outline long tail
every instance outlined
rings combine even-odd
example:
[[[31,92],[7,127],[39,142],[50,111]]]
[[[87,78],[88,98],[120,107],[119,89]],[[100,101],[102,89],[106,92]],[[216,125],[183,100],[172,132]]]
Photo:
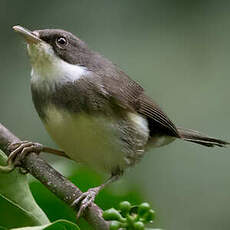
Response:
[[[181,128],[177,128],[177,131],[178,129],[180,135],[183,140],[195,143],[209,147],[219,146],[220,147],[225,147],[225,146],[230,144],[230,143],[222,140],[210,137],[203,134],[197,131],[192,130],[188,129]]]

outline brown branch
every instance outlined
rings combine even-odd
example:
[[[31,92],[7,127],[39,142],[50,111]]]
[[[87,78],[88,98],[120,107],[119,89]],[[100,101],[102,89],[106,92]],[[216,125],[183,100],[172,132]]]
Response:
[[[58,172],[54,169],[35,153],[31,153],[23,160],[22,165],[28,172],[36,178],[60,199],[69,205],[71,205],[75,199],[79,197],[83,193],[77,187]],[[108,222],[105,221],[102,216],[102,211],[97,205],[93,204],[92,206],[87,209],[84,213],[83,217],[89,224],[93,226],[94,229],[99,230],[108,230],[109,228]],[[9,155],[9,152],[7,148],[9,144],[20,141],[19,139],[0,123],[0,147],[5,153],[5,154]],[[77,212],[77,208],[73,209]]]

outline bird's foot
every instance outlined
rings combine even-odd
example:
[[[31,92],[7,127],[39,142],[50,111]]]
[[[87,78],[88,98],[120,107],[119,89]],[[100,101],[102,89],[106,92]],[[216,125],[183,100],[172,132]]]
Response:
[[[21,141],[19,142],[13,143],[8,146],[8,150],[11,152],[8,158],[6,166],[2,166],[0,167],[0,171],[5,172],[9,172],[14,170],[15,168],[16,167],[20,167],[21,165],[22,160],[29,154],[33,152],[34,152],[38,154],[43,150],[43,145],[40,145],[42,144],[26,141]],[[22,173],[26,173],[26,170],[25,172],[23,168],[21,171]]]
[[[82,193],[82,195],[75,200],[72,204],[72,206],[78,206],[78,205],[80,206],[77,214],[77,219],[81,216],[86,209],[87,208],[94,202],[96,196],[99,192],[101,188],[101,186],[97,186],[99,187],[90,188],[87,192]]]

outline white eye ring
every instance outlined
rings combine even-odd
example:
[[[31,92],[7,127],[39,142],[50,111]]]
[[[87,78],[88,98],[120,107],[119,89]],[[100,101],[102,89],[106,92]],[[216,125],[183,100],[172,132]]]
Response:
[[[67,45],[67,39],[64,37],[58,37],[56,40],[57,45],[61,48]]]

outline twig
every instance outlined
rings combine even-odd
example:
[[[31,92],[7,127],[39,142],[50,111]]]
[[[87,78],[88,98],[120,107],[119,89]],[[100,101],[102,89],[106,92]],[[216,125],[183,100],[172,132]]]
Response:
[[[79,197],[82,193],[78,187],[77,187],[58,172],[54,169],[35,153],[31,153],[25,157],[22,163],[23,168],[25,168],[32,175],[36,178],[43,184],[52,192],[59,198],[69,205],[71,205],[75,199]],[[108,222],[105,221],[102,216],[102,210],[96,205],[94,204],[84,212],[83,217],[94,229],[99,230],[108,230],[109,228]],[[19,139],[0,123],[0,147],[5,153],[5,154],[9,155],[9,152],[7,148],[9,144],[14,143],[20,141]],[[76,207],[75,209],[76,213],[77,211]]]

